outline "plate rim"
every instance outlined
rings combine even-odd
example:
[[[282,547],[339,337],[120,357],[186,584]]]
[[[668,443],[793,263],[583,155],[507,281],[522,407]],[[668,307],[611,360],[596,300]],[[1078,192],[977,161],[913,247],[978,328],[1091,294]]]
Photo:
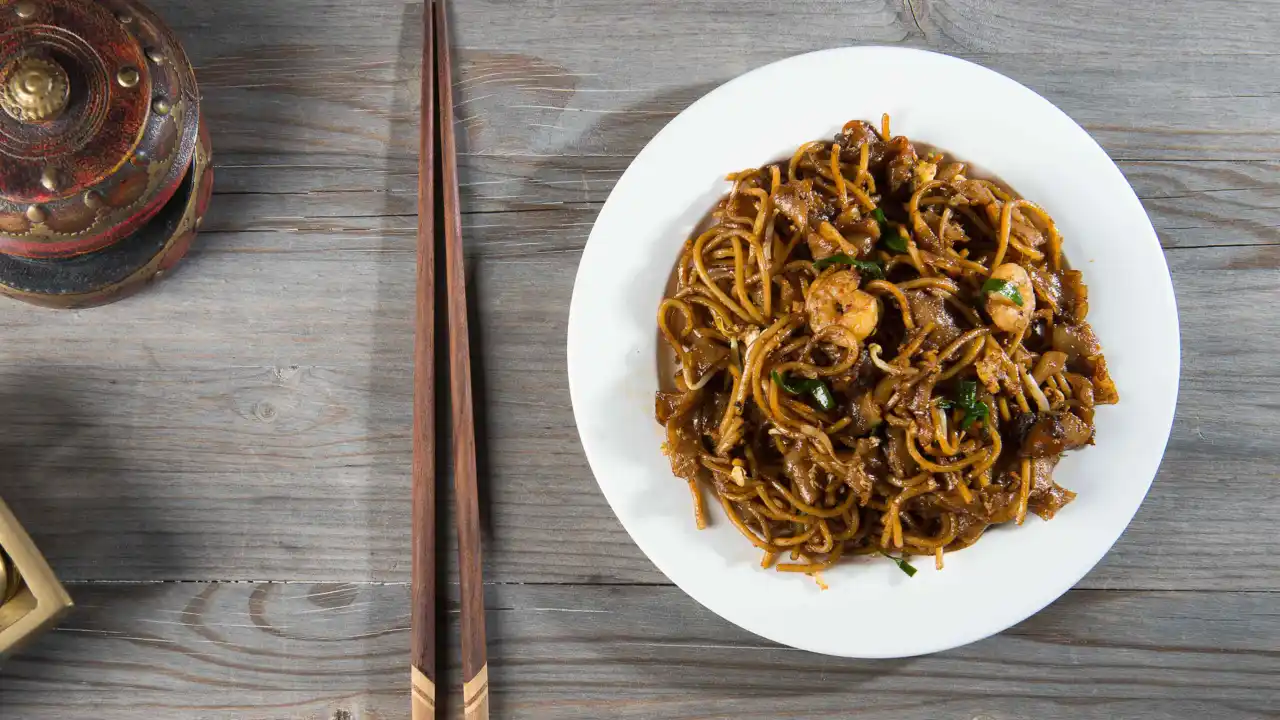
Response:
[[[1149,216],[1127,179],[1095,139],[1060,108],[1033,90],[992,69],[964,59],[934,51],[896,46],[861,45],[830,48],[794,55],[756,67],[713,88],[675,116],[648,141],[619,178],[595,220],[575,273],[566,336],[566,361],[575,426],[594,479],[619,522],[652,564],[672,583],[709,611],[753,634],[783,645],[826,655],[870,659],[912,657],[959,647],[1007,630],[1048,606],[1072,588],[1104,558],[1128,527],[1147,496],[1162,463],[1172,431],[1181,379],[1181,344],[1180,321],[1172,281],[1162,248]],[[629,188],[628,179],[665,137],[677,131],[699,113],[701,108],[766,73],[790,64],[802,64],[819,58],[861,54],[927,56],[930,60],[960,65],[1009,85],[1012,92],[1028,93],[1027,100],[1040,103],[1066,121],[1106,159],[1107,169],[1117,175],[1128,195],[1122,199],[1136,205],[1146,232],[1141,239],[1159,260],[1160,281],[1156,287],[1172,321],[1168,329],[1173,351],[1171,384],[1159,407],[1148,408],[1159,415],[1159,455],[1149,476],[1141,480],[1141,493],[1123,519],[1097,548],[1067,572],[1057,573],[1058,581],[1023,602],[1019,610],[1009,612],[995,627],[976,625],[973,629],[956,633],[936,642],[917,643],[900,651],[842,651],[786,637],[743,620],[740,615],[726,612],[690,588],[666,566],[643,533],[637,533],[624,512],[619,511],[619,499],[601,479],[601,450],[594,448],[583,427],[582,370],[575,371],[575,338],[581,330],[582,279],[599,231],[621,189]]]

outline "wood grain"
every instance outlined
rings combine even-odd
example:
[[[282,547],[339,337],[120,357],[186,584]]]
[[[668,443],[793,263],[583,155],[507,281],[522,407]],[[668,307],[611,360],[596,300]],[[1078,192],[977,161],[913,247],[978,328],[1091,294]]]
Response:
[[[477,433],[472,386],[472,353],[469,329],[468,283],[463,240],[458,178],[452,42],[448,4],[445,0],[435,0],[430,4],[435,28],[441,130],[440,139],[443,196],[442,209],[445,249],[449,355],[451,423],[455,509],[454,522],[457,528],[461,605],[460,621],[464,711],[467,720],[489,720],[489,691],[482,548],[477,463]]]
[[[385,240],[407,251],[413,231],[414,194],[355,191],[270,194],[237,194],[221,196],[207,218],[204,236],[213,241],[205,248],[211,252],[299,253],[378,252],[377,240]],[[472,157],[471,184],[464,183],[462,196],[473,213],[463,224],[469,238],[468,252],[476,256],[499,251],[495,229],[511,229],[511,224],[490,214],[530,210],[519,219],[526,232],[503,239],[510,250],[541,251],[550,248],[578,249],[587,236],[595,215],[629,162],[628,158],[565,158],[550,167],[511,157],[502,161]],[[1272,244],[1280,242],[1280,162],[1144,162],[1132,161],[1119,163],[1146,208],[1165,247],[1201,247],[1226,244]]]
[[[1037,616],[998,636],[945,654],[895,661],[855,661],[824,657],[774,646],[726,623],[669,587],[503,586],[487,587],[494,655],[492,705],[495,718],[644,719],[850,717],[889,720],[992,717],[1153,720],[1195,717],[1235,720],[1271,717],[1280,700],[1277,647],[1280,625],[1272,594],[1250,593],[1072,591]],[[406,717],[401,658],[408,639],[406,585],[216,584],[73,586],[80,610],[64,627],[6,666],[0,701],[8,716],[34,720],[89,716],[112,720],[151,715],[172,720],[345,720]],[[458,698],[457,665],[443,670]]]
[[[764,0],[683,3],[663,9],[663,22],[654,22],[646,5],[603,2],[565,4],[546,0],[496,6],[487,2],[458,2],[459,100],[469,138],[462,160],[463,183],[472,181],[472,165],[502,172],[507,162],[555,166],[577,157],[631,157],[663,122],[710,88],[748,69],[796,53],[847,44],[904,44],[952,52],[1002,71],[1045,95],[1086,126],[1115,158],[1143,160],[1273,160],[1278,142],[1273,122],[1280,100],[1270,83],[1280,20],[1270,4],[1170,0],[1130,13],[1103,0],[1063,2],[1049,10],[1010,3],[861,0],[789,3],[784,7]],[[198,69],[219,153],[219,192],[398,191],[411,196],[415,180],[412,134],[392,130],[415,122],[420,29],[405,17],[421,10],[397,0],[350,3],[308,0],[303,14],[238,0],[193,9],[181,0],[158,0],[156,9],[174,21]],[[606,38],[614,52],[603,53],[585,38]],[[244,23],[258,29],[253,34],[228,30]],[[1193,50],[1168,40],[1181,37]]]
[[[488,421],[483,516],[495,716],[521,718],[863,717],[877,719],[1261,718],[1276,714],[1280,548],[1256,518],[1280,502],[1279,317],[1272,310],[1280,296],[1280,97],[1274,85],[1280,18],[1275,1],[1171,0],[1126,5],[1103,0],[691,0],[658,4],[600,0],[455,0],[461,192],[472,295],[477,412]],[[1116,159],[1150,212],[1174,277],[1183,333],[1183,382],[1170,447],[1150,495],[1122,540],[1073,593],[1012,631],[949,654],[893,662],[847,663],[770,646],[722,622],[670,587],[624,533],[595,487],[574,430],[564,369],[565,320],[577,259],[600,206],[633,157],[680,109],[718,84],[771,60],[824,47],[867,43],[908,45],[953,53],[1010,75],[1065,109]],[[423,3],[404,0],[150,1],[182,38],[198,70],[217,155],[217,197],[192,260],[153,291],[103,310],[55,315],[7,303],[0,318],[0,490],[65,579],[82,608],[67,626],[1,669],[0,716],[19,720],[69,717],[280,720],[401,720],[409,713],[402,661],[409,646],[410,506],[417,125],[420,102]],[[462,714],[455,640],[438,684],[452,692],[451,718]]]
[[[417,213],[416,306],[413,359],[414,365],[411,478],[411,542],[412,546],[411,577],[411,711],[413,720],[433,720],[436,714],[435,697],[437,634],[436,451],[437,412],[436,363],[436,302],[437,182],[435,74],[424,72],[422,78],[419,128]],[[422,47],[423,67],[435,67],[434,43],[425,41]],[[424,38],[431,38],[434,16],[424,13]]]
[[[64,578],[109,580],[248,579],[407,581],[409,570],[402,553],[410,522],[403,494],[410,450],[413,263],[410,252],[335,263],[309,259],[310,255],[210,254],[195,259],[193,270],[126,304],[133,336],[111,355],[121,368],[101,367],[98,345],[85,340],[76,321],[56,324],[18,307],[0,317],[0,328],[25,341],[4,346],[0,377],[0,492],[18,511]],[[1238,506],[1279,501],[1280,440],[1271,432],[1280,400],[1273,338],[1280,337],[1280,316],[1258,310],[1276,304],[1280,257],[1273,247],[1219,247],[1168,251],[1182,317],[1184,360],[1178,414],[1162,470],[1134,524],[1085,587],[1280,590],[1280,549],[1270,535],[1252,535],[1252,521]],[[496,226],[467,234],[474,249],[496,254],[474,256],[477,335],[485,363],[480,374],[492,482],[485,488],[490,577],[501,582],[662,582],[662,578],[632,544],[600,496],[580,451],[568,401],[562,341],[577,252],[553,248],[516,258],[505,243],[536,237],[517,212],[483,217]],[[304,303],[263,303],[254,286],[272,268],[289,277],[374,278],[388,290],[351,283],[341,303],[316,297]],[[173,335],[168,325],[185,304],[204,294],[215,317],[251,315],[252,321],[202,321],[194,306],[184,323],[192,333]],[[1234,552],[1242,536],[1252,536],[1256,554]],[[151,362],[148,347],[164,348],[166,362]],[[548,241],[572,245],[549,229]],[[40,351],[60,347],[56,362]]]

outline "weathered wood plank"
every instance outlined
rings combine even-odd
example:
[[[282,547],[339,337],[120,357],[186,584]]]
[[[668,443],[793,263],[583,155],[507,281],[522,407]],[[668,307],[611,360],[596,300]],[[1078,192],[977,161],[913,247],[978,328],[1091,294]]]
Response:
[[[416,194],[395,190],[388,192],[361,191],[222,195],[212,207],[204,228],[208,251],[299,252],[325,254],[373,247],[375,242],[393,240],[397,250],[411,250],[416,224]],[[1165,248],[1280,243],[1280,163],[1120,162],[1121,167],[1143,201]],[[470,216],[466,221],[475,254],[500,253],[499,244],[529,252],[581,248],[599,210],[630,158],[566,158],[558,165],[544,168],[507,163],[482,171],[486,164],[472,165],[473,179],[465,189],[470,210],[482,216],[498,212],[538,209],[542,212],[522,212],[518,220]],[[604,161],[612,161],[614,169],[606,169]],[[574,160],[584,161],[575,169]]]
[[[1100,1],[1073,2],[1052,14],[1006,2],[897,3],[878,0],[791,3],[781,6],[761,0],[667,4],[658,23],[647,6],[606,2],[565,4],[548,0],[496,7],[484,2],[457,2],[460,61],[459,100],[466,137],[464,172],[474,156],[554,166],[565,156],[633,156],[664,122],[705,91],[751,68],[795,53],[848,44],[906,44],[952,52],[992,67],[1040,91],[1089,128],[1112,154],[1123,159],[1272,159],[1280,145],[1273,124],[1280,102],[1269,82],[1275,45],[1280,29],[1275,13],[1262,3],[1232,4],[1231,15],[1216,15],[1202,3],[1178,0],[1133,13]],[[160,0],[156,8],[173,22],[198,68],[219,161],[219,192],[413,189],[420,5],[394,0],[355,4],[316,0],[302,13],[283,5],[236,1],[193,7],[181,0]],[[609,38],[609,54],[581,38]],[[1172,37],[1195,48],[1189,54]]]
[[[474,185],[508,177],[508,172],[549,173],[548,182],[561,183],[575,201],[579,188],[599,186],[601,178],[574,173],[571,178],[557,177],[556,170],[576,169],[576,157],[592,157],[586,168],[594,169],[600,158],[619,156],[622,167],[675,115],[704,93],[748,69],[794,53],[769,54],[742,67],[743,47],[694,51],[694,57],[634,63],[627,59],[571,58],[557,60],[557,69],[517,70],[509,83],[481,86],[459,81],[459,115],[466,133],[463,179],[473,194],[509,195],[510,187]],[[1280,98],[1268,83],[1274,58],[1259,56],[1186,56],[1174,58],[1121,55],[1045,55],[1029,57],[991,54],[965,57],[1004,73],[1040,92],[1085,126],[1112,156],[1121,160],[1270,161],[1280,149],[1280,138],[1271,121],[1280,109]],[[411,142],[416,120],[416,68],[327,89],[328,79],[307,80],[330,61],[309,57],[288,61],[297,66],[276,71],[290,78],[297,73],[302,89],[279,88],[265,81],[247,89],[221,87],[218,73],[204,81],[220,171],[218,192],[349,191],[354,189],[412,192],[415,173]],[[486,52],[463,53],[459,69],[464,78],[488,76]],[[565,87],[543,87],[556,72],[572,79]],[[335,65],[329,75],[351,73]],[[250,66],[256,59],[244,56],[239,62]],[[681,85],[672,87],[671,77],[681,78]]]
[[[1055,3],[1050,13],[1046,7],[1015,0],[906,0],[922,33],[932,42],[942,45],[951,44],[971,50],[1006,53],[1038,53],[1050,48],[1076,52],[1113,52],[1121,48],[1168,54],[1216,52],[1275,54],[1280,27],[1277,15],[1280,6],[1272,1],[1250,3],[1244,6],[1229,0],[1145,3],[1139,7],[1107,0],[1071,0]]]
[[[186,270],[149,293],[119,305],[80,314],[56,314],[12,305],[0,319],[0,470],[0,494],[14,504],[66,577],[77,579],[183,579],[406,580],[408,431],[410,426],[411,238],[385,235],[371,249],[313,252],[297,237],[268,252],[249,241],[282,239],[279,234],[234,233],[215,237]],[[1273,432],[1279,400],[1275,357],[1280,317],[1258,309],[1274,306],[1280,284],[1280,247],[1268,246],[1169,250],[1182,318],[1184,361],[1179,413],[1162,471],[1132,527],[1085,588],[1280,590],[1280,546],[1239,508],[1280,502],[1280,441]],[[568,401],[562,339],[580,239],[537,224],[562,213],[501,213],[472,216],[478,337],[489,442],[490,577],[511,582],[664,582],[615,521],[585,466]]]
[[[1132,8],[1101,0],[1036,4],[1004,0],[702,0],[657,6],[613,0],[453,0],[459,34],[464,190],[477,299],[478,359],[490,448],[488,575],[501,583],[576,583],[490,587],[497,717],[635,718],[864,716],[870,718],[1258,718],[1278,708],[1280,549],[1248,510],[1280,502],[1275,306],[1280,272],[1275,56],[1280,24],[1275,1],[1175,0]],[[596,489],[574,433],[564,370],[564,324],[576,260],[599,206],[632,157],[667,120],[709,89],[749,69],[801,51],[868,42],[926,47],[972,59],[1026,83],[1078,119],[1122,165],[1160,231],[1178,290],[1184,341],[1182,397],[1168,453],[1150,497],[1113,553],[1060,603],[1001,637],[940,656],[890,663],[839,662],[773,647],[719,621],[666,583],[620,528]],[[421,3],[408,0],[293,0],[289,2],[150,0],[183,37],[199,71],[218,156],[218,201],[192,261],[154,292],[99,311],[53,314],[10,303],[0,318],[0,486],[66,579],[407,581],[413,198]],[[3,669],[0,711],[6,718],[127,717],[343,720],[406,717],[407,586],[262,584],[76,585],[81,608],[70,624]]]
[[[847,717],[891,720],[954,718],[1133,719],[1208,717],[1221,720],[1270,717],[1280,702],[1277,646],[1280,624],[1274,593],[1140,593],[1073,591],[1037,616],[994,638],[946,653],[901,661],[847,661],[777,647],[723,622],[672,587],[489,586],[487,595],[495,718],[709,718]],[[80,608],[67,624],[6,666],[0,706],[26,720],[85,716],[114,720],[149,714],[173,720],[407,718],[408,588],[402,585],[191,585],[73,586]],[[457,690],[456,643],[449,653],[455,662],[441,687]],[[459,717],[456,695],[449,716]]]

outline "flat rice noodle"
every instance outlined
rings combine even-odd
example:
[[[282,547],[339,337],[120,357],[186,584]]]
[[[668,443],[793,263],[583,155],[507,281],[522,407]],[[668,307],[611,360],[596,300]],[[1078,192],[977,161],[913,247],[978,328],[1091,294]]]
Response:
[[[942,298],[924,290],[910,290],[905,293],[912,316],[917,326],[922,327],[930,323],[935,326],[924,346],[925,349],[940,349],[951,343],[962,334],[955,316]]]
[[[1067,270],[1062,273],[1063,279],[1063,287],[1065,292],[1067,317],[1075,324],[1080,324],[1084,322],[1089,310],[1088,295],[1087,287],[1083,280],[1083,273],[1075,270]]]
[[[1052,348],[1067,354],[1069,364],[1081,358],[1089,358],[1101,354],[1101,348],[1095,335],[1088,324],[1071,324],[1059,323],[1054,325],[1052,337]],[[1090,372],[1093,366],[1089,365]]]
[[[801,446],[790,451],[783,457],[784,473],[794,481],[802,500],[811,505],[818,505],[823,497],[818,485],[818,477],[821,470],[811,459],[807,448]]]
[[[883,169],[889,153],[889,144],[881,138],[876,128],[864,121],[857,121],[851,123],[835,137],[835,141],[841,148],[841,161],[856,164],[860,161],[860,149],[863,144],[868,144],[868,169],[872,174],[879,175]]]

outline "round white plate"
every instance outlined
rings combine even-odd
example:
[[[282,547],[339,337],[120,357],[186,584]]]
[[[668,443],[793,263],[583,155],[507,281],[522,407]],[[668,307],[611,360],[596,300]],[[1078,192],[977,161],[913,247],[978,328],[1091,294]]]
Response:
[[[619,519],[641,549],[680,588],[721,617],[773,641],[824,654],[869,658],[912,656],[956,647],[1007,629],[1055,600],[1094,566],[1114,543],[1140,506],[1160,462],[1173,419],[1179,371],[1179,333],[1172,284],[1154,229],[1121,172],[1082,128],[1037,93],[1001,75],[957,58],[910,49],[864,47],[828,50],[791,58],[753,71],[713,91],[672,120],[643,150],[617,184],[593,228],[578,271],[570,312],[568,338],[569,383],[578,430],[597,481]],[[1047,209],[1061,227],[1068,261],[1083,272],[1090,291],[1090,320],[1101,341],[1122,402],[1097,411],[1097,445],[1067,455],[1054,476],[1079,497],[1048,523],[1031,516],[1025,526],[993,528],[973,547],[946,556],[945,570],[935,571],[929,558],[916,559],[919,574],[909,578],[885,558],[858,558],[825,572],[826,592],[808,577],[760,569],[760,555],[710,502],[712,527],[696,531],[686,482],[674,477],[660,448],[665,435],[653,416],[659,353],[655,315],[683,242],[728,188],[724,174],[788,157],[801,142],[832,137],[850,118],[877,122],[883,112],[891,114],[892,130],[974,163]]]

